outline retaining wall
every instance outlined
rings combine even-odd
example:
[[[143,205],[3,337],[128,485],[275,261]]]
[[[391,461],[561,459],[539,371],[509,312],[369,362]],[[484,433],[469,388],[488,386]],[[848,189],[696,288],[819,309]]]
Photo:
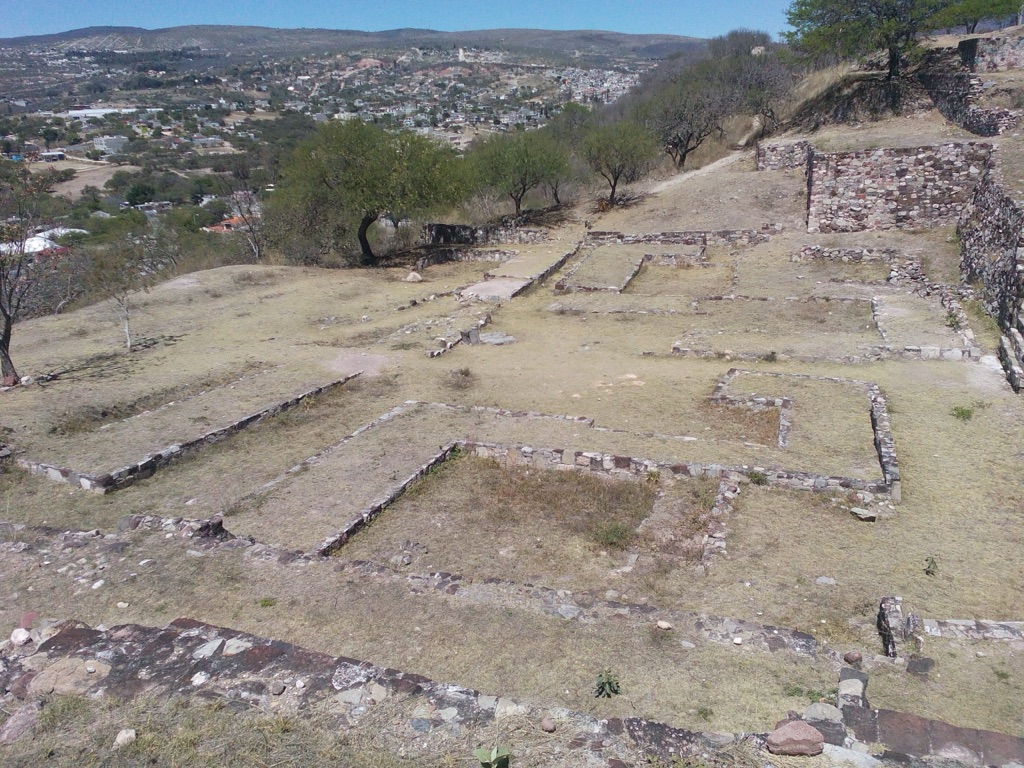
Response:
[[[805,140],[794,140],[766,143],[758,142],[756,146],[756,167],[758,171],[786,170],[799,169],[806,172],[812,149],[810,142]]]
[[[1024,68],[1024,37],[989,37],[987,38],[974,38],[961,41],[958,45],[958,50],[962,63],[973,71],[990,72],[1014,70]]]
[[[828,154],[813,153],[810,162],[808,188],[808,232],[848,232],[868,230],[911,229],[954,223],[967,204],[991,154],[991,145],[977,141],[910,148],[892,148]]]
[[[434,249],[417,259],[416,270],[421,271],[429,266],[453,262],[492,262],[503,263],[511,260],[519,255],[519,251],[504,249],[495,249],[479,250],[472,248],[464,247],[462,248],[442,248]]]
[[[997,154],[992,158],[961,215],[956,231],[961,244],[961,271],[966,281],[981,284],[981,298],[989,312],[995,316],[1005,331],[1015,325],[1024,291],[1024,204],[1002,180]]]
[[[945,71],[922,74],[919,78],[939,112],[950,121],[979,136],[989,137],[999,135],[1017,126],[1021,119],[1021,113],[1004,108],[988,108],[978,107],[975,103],[987,90],[982,79],[968,72],[953,72]]]
[[[468,225],[460,225],[432,223],[424,225],[424,239],[427,245],[454,245],[523,244],[545,242],[550,239],[546,230],[527,229],[510,226],[506,227],[475,227]]]
[[[781,226],[764,225],[760,230],[745,229],[737,230],[705,231],[675,231],[656,233],[636,234],[608,231],[589,231],[583,244],[588,247],[606,244],[633,244],[705,246],[753,245],[768,242],[771,235],[781,231]]]

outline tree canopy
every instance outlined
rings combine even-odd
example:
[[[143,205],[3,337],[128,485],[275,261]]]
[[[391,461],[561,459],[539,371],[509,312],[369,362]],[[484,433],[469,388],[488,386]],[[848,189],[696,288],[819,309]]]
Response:
[[[482,185],[511,198],[514,203],[516,216],[521,215],[523,198],[532,190],[545,184],[555,185],[570,172],[568,152],[555,138],[554,134],[544,131],[517,131],[509,134],[497,134],[474,146],[469,156],[474,175]]]
[[[605,179],[610,188],[608,203],[614,206],[619,184],[635,182],[648,171],[658,152],[656,139],[649,131],[635,122],[623,120],[593,128],[585,137],[582,149],[583,157],[590,168]]]
[[[979,23],[986,20],[998,22],[1015,15],[1021,7],[1020,0],[961,0],[957,2],[948,3],[930,19],[930,26],[935,29],[950,29],[958,27],[964,27],[968,33],[974,33]]]
[[[465,195],[464,170],[453,149],[421,135],[408,131],[392,131],[358,120],[325,122],[313,137],[300,145],[282,169],[271,206],[280,225],[314,243],[321,254],[342,250],[354,228],[359,242],[362,264],[372,265],[378,262],[368,238],[369,228],[382,217],[398,222],[452,205]]]
[[[918,33],[934,28],[935,15],[952,4],[949,0],[794,0],[787,12],[787,20],[794,30],[786,34],[787,40],[797,48],[811,54],[837,54],[841,56],[864,56],[880,50],[885,52],[888,80],[901,76],[906,56],[916,48]]]

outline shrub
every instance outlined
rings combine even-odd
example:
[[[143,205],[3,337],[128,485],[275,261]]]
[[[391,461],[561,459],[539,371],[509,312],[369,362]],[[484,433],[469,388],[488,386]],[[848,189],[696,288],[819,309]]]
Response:
[[[619,678],[611,669],[607,668],[600,672],[597,676],[595,688],[595,698],[610,698],[621,693]]]
[[[603,525],[594,532],[594,539],[597,544],[603,547],[620,550],[626,548],[632,541],[635,536],[635,530],[627,524],[616,522],[611,522]]]
[[[753,470],[748,473],[748,476],[751,484],[758,486],[766,486],[769,482],[768,475],[764,472],[757,470]]]
[[[459,390],[463,390],[471,388],[476,383],[476,377],[469,367],[465,367],[449,371],[446,378],[446,382],[449,387]]]

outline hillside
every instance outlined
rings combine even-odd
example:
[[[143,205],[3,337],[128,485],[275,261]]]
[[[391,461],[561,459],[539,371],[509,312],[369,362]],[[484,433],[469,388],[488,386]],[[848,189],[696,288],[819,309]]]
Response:
[[[376,32],[317,29],[277,29],[261,27],[196,25],[152,30],[129,27],[92,27],[49,35],[0,39],[0,48],[52,48],[60,50],[119,50],[134,51],[171,50],[194,47],[223,54],[248,54],[254,52],[278,54],[337,51],[342,52],[365,48],[426,46],[441,47],[466,47],[479,46],[524,50],[547,51],[567,55],[577,52],[587,56],[658,58],[704,44],[701,39],[671,35],[640,35],[591,30],[571,31],[521,29],[503,29],[454,32],[414,29],[400,29]]]
[[[0,392],[0,437],[10,455],[0,471],[0,629],[12,639],[0,645],[0,763],[20,766],[111,764],[227,766],[344,764],[358,768],[475,765],[474,750],[510,749],[513,768],[669,766],[809,768],[1024,765],[1024,515],[1024,315],[1022,307],[1024,204],[1013,196],[1023,158],[1019,111],[989,103],[982,78],[965,69],[910,113],[850,124],[825,116],[698,170],[631,187],[629,203],[606,211],[583,199],[550,228],[494,230],[491,244],[425,250],[416,266],[339,270],[260,264],[182,274],[134,297],[137,351],[121,353],[119,324],[104,303],[19,324],[12,349],[27,380]],[[978,48],[976,66],[1015,72],[1020,33]],[[133,729],[130,743],[111,751],[120,729]]]

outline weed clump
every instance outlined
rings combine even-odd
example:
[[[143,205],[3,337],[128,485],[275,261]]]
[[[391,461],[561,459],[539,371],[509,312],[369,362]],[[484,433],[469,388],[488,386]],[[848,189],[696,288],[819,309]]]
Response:
[[[456,390],[466,390],[472,388],[478,379],[471,369],[466,366],[461,368],[449,371],[445,379],[445,384],[449,387]]]
[[[753,470],[748,473],[748,476],[751,484],[758,486],[764,486],[768,485],[769,481],[768,475],[765,472],[757,470]]]

